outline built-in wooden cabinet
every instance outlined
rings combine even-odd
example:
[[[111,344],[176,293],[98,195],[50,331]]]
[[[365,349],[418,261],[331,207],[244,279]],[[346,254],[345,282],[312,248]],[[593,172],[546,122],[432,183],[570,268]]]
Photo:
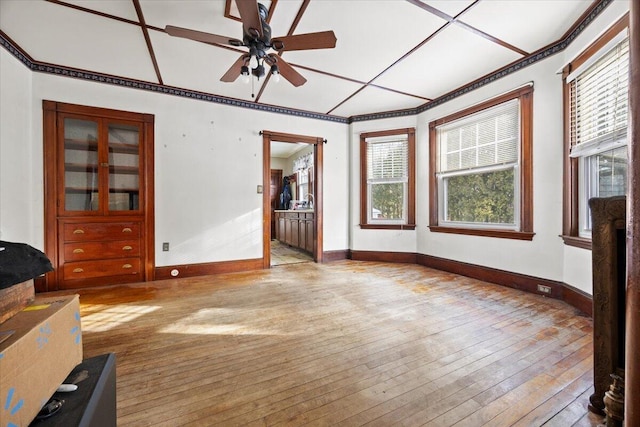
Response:
[[[276,239],[290,246],[309,252],[313,254],[314,250],[314,212],[308,211],[276,211]]]
[[[45,208],[45,251],[54,266],[54,272],[47,274],[45,291],[149,280],[153,280],[153,131],[154,119],[152,115],[47,101],[43,101],[44,136]]]

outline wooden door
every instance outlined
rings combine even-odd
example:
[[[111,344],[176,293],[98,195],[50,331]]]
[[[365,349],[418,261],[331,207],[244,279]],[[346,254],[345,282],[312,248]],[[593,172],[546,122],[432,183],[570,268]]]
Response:
[[[270,192],[271,220],[271,239],[275,238],[276,234],[276,222],[274,210],[279,208],[279,196],[282,191],[283,172],[281,169],[273,170],[272,168],[270,178]]]

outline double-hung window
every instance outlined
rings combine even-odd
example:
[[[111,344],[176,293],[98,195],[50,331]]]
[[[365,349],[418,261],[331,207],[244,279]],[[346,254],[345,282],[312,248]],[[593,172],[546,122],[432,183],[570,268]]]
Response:
[[[397,130],[365,133],[361,134],[361,228],[404,228],[411,229],[415,228],[414,176],[415,130],[411,128]]]
[[[591,239],[591,219],[588,200],[595,197],[607,197],[627,194],[627,146],[629,78],[629,40],[627,28],[623,19],[602,37],[593,48],[587,49],[578,63],[574,62],[565,71],[565,95],[567,99],[567,150],[569,154],[565,166],[568,192],[565,196],[565,221],[564,228],[565,242],[581,246],[580,239],[587,241]]]
[[[579,234],[583,237],[590,237],[591,223],[588,202],[589,198],[625,195],[627,191],[627,144],[629,69],[629,39],[625,31],[612,40],[614,46],[594,63],[582,72],[568,75],[567,81],[570,85],[571,150],[570,157],[579,159],[579,179]]]
[[[530,184],[531,162],[530,131],[532,86],[528,86],[472,108],[430,123],[431,164],[432,172],[430,230],[521,239],[532,238],[531,221]]]

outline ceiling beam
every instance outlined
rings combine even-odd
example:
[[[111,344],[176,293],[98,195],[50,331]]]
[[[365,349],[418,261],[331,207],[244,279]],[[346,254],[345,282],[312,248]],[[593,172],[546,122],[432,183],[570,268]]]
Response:
[[[133,0],[133,2],[143,34],[150,56],[156,75],[159,84],[164,84],[162,78],[161,74],[153,47],[145,21],[141,6],[139,0]]]

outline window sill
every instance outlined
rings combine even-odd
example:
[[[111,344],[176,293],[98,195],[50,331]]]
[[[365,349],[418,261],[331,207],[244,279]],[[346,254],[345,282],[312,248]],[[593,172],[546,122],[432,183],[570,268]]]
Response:
[[[526,232],[510,230],[486,229],[478,229],[454,227],[430,226],[429,228],[431,232],[438,232],[456,234],[470,235],[488,237],[531,241],[536,233],[532,232]]]
[[[415,230],[416,226],[415,224],[360,224],[360,229],[374,229],[395,230]]]
[[[591,239],[586,238],[566,235],[559,236],[564,240],[564,245],[571,246],[589,250],[593,249],[592,248],[592,243]]]

